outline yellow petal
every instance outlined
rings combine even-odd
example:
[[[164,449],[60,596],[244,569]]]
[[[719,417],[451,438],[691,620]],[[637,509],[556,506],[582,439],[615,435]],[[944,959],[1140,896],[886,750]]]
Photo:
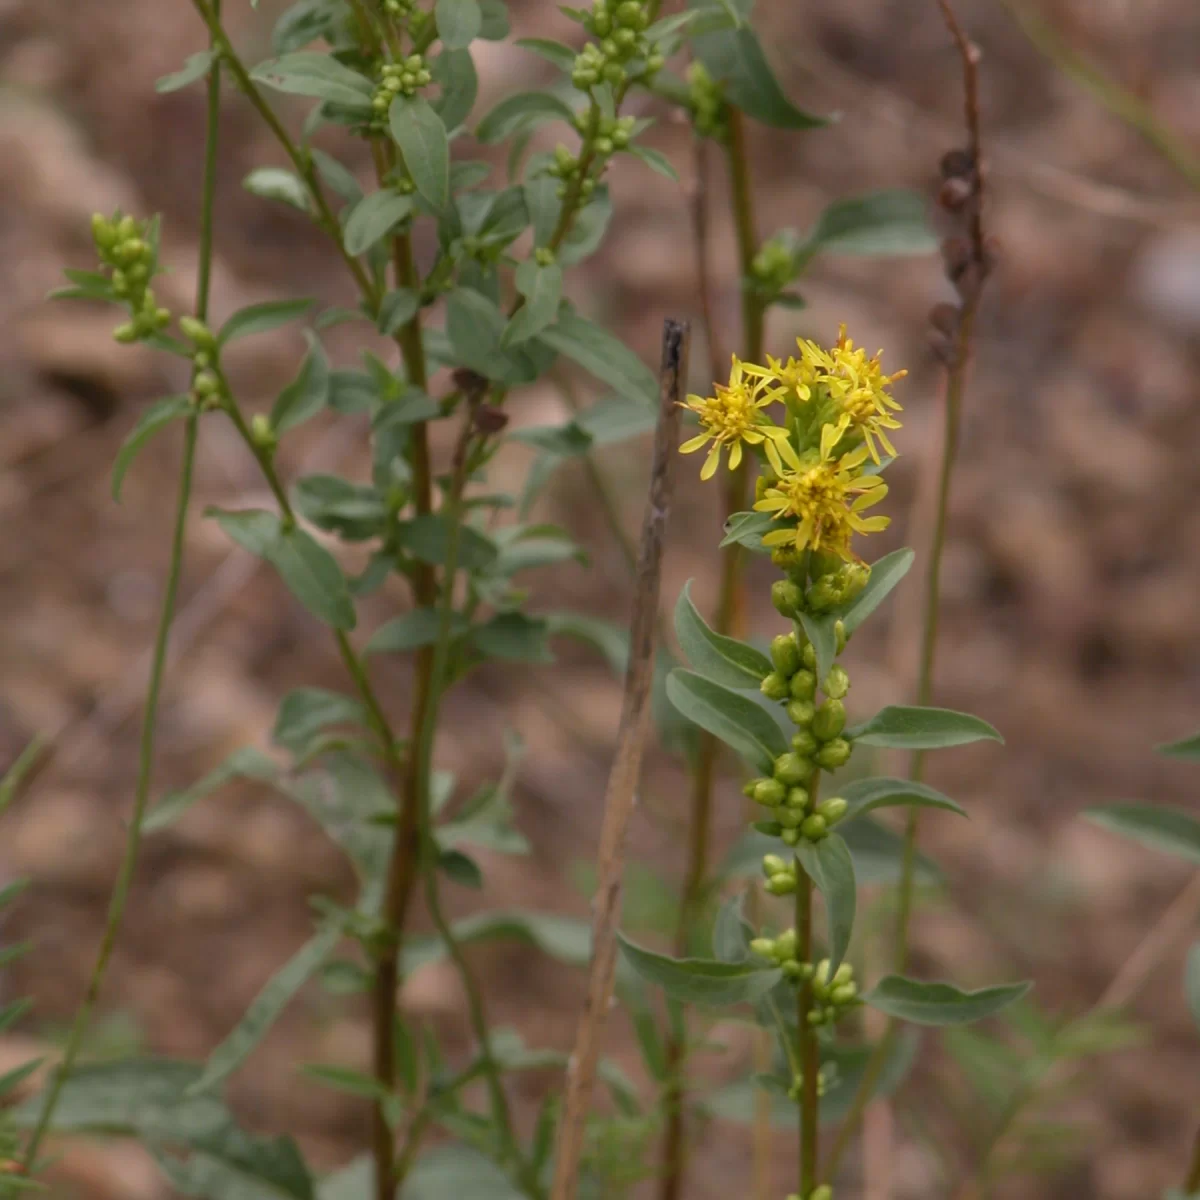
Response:
[[[799,456],[793,446],[789,437],[773,439],[773,443],[784,461],[795,471],[803,470]],[[778,471],[781,475],[784,472]]]
[[[690,439],[680,446],[680,452],[685,454],[694,452],[702,448],[710,439],[712,435],[708,433],[704,433]]]
[[[730,450],[728,463],[730,470],[736,470],[741,462],[743,453],[741,441],[735,441]]]
[[[709,453],[702,468],[701,475],[701,480],[708,480],[715,474],[719,466],[720,452],[721,447],[719,442],[714,442],[712,448]]]
[[[775,546],[787,544],[793,540],[795,536],[795,531],[788,529],[770,531],[762,536],[762,544],[765,546]]]

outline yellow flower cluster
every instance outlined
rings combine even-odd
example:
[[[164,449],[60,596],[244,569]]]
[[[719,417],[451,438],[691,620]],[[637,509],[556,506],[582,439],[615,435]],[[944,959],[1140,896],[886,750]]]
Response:
[[[784,361],[768,356],[766,367],[739,361],[735,355],[728,385],[714,384],[714,397],[689,396],[685,406],[697,415],[702,431],[681,446],[685,454],[709,447],[700,476],[709,480],[719,468],[722,449],[727,449],[730,470],[742,463],[744,444],[760,450],[770,471],[754,509],[788,523],[763,537],[765,546],[823,551],[854,561],[851,537],[887,528],[889,518],[862,514],[887,496],[887,487],[880,475],[880,446],[890,456],[897,454],[886,432],[901,427],[894,414],[901,409],[888,390],[906,371],[883,375],[879,353],[870,358],[848,338],[842,325],[836,345],[827,350],[809,340],[797,339],[798,355]],[[777,424],[768,410],[775,404],[783,405],[782,422]]]

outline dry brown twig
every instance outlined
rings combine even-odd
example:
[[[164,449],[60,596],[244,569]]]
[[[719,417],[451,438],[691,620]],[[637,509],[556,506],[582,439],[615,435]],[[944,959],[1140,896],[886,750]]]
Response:
[[[688,323],[670,320],[664,322],[659,412],[648,501],[643,526],[633,607],[629,658],[616,749],[606,791],[598,861],[598,885],[593,903],[592,952],[586,996],[567,1075],[564,1108],[560,1127],[551,1200],[573,1200],[576,1193],[586,1125],[598,1064],[601,1040],[614,990],[625,839],[633,808],[650,713],[649,705],[654,669],[662,555],[681,411],[686,385],[690,329]]]

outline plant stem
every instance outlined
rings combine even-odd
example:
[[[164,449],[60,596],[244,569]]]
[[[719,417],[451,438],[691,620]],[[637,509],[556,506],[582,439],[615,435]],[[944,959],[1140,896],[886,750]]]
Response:
[[[1184,1184],[1184,1195],[1190,1197],[1200,1194],[1200,1133],[1197,1133],[1193,1143],[1191,1162]]]
[[[138,771],[135,787],[134,804],[127,831],[124,851],[108,909],[101,942],[82,1003],[75,1016],[64,1048],[61,1063],[50,1084],[36,1124],[24,1151],[23,1172],[32,1175],[42,1143],[49,1129],[62,1092],[80,1053],[121,927],[139,856],[143,822],[149,801],[155,755],[158,710],[183,563],[187,517],[190,505],[198,427],[198,410],[193,408],[186,418],[173,530],[164,592],[154,644],[139,748]],[[220,62],[215,60],[208,74],[205,145],[201,191],[200,252],[194,312],[198,320],[207,320],[211,280],[216,171],[220,110]],[[212,0],[213,11],[219,14],[220,0]]]
[[[814,1007],[814,995],[811,976],[802,980],[798,990],[797,1009],[799,1053],[803,1083],[799,1119],[799,1196],[805,1200],[817,1186],[819,1138],[819,1043],[816,1029],[808,1019]],[[813,881],[804,870],[798,855],[795,860],[797,880],[795,908],[795,922],[797,945],[797,962],[813,966]],[[821,774],[819,767],[809,779],[810,803],[814,808],[818,802]]]

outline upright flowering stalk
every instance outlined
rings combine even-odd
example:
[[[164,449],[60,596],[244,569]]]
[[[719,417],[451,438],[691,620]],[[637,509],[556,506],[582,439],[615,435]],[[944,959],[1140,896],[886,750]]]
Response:
[[[891,387],[905,373],[884,374],[880,359],[855,346],[843,328],[832,347],[802,340],[787,361],[768,356],[765,365],[734,359],[728,381],[685,401],[701,429],[680,447],[685,454],[706,450],[701,476],[709,480],[722,468],[758,467],[753,509],[729,515],[726,541],[769,556],[782,575],[770,588],[774,607],[789,624],[770,641],[769,654],[709,629],[684,591],[675,613],[680,644],[693,669],[670,672],[666,694],[679,713],[729,745],[753,771],[742,791],[762,809],[746,844],[760,859],[768,895],[791,898],[789,915],[767,913],[767,928],[753,928],[736,896],[723,907],[713,927],[713,960],[665,957],[625,941],[630,966],[679,1001],[708,1005],[751,1003],[760,1022],[778,1035],[775,1063],[751,1082],[797,1103],[798,1185],[787,1200],[831,1200],[833,1181],[818,1161],[819,1100],[828,1087],[853,1089],[836,1072],[848,1048],[837,1039],[838,1023],[864,1002],[900,1019],[927,1024],[956,1024],[986,1016],[1025,991],[1022,983],[966,993],[948,984],[889,977],[862,995],[847,957],[856,909],[855,866],[847,826],[874,808],[914,804],[963,811],[941,792],[897,778],[854,779],[822,793],[825,780],[846,766],[858,745],[931,749],[999,737],[991,726],[975,717],[940,709],[890,706],[857,726],[848,724],[846,704],[852,678],[839,659],[853,633],[908,571],[914,555],[901,549],[868,566],[857,549],[863,538],[886,528],[890,519],[873,511],[889,492],[881,474],[896,454],[889,435],[900,426]],[[822,899],[828,931],[820,946],[813,927],[817,892]]]

